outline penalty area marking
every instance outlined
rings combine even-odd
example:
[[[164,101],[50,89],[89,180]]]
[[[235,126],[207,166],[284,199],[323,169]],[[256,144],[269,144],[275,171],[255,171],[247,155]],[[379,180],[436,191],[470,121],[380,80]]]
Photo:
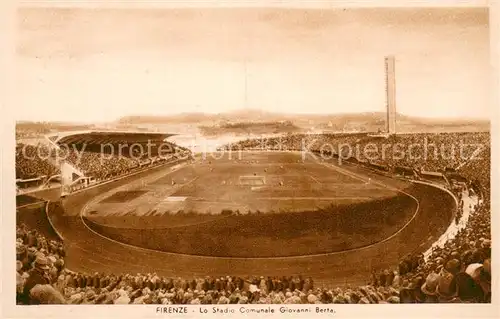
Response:
[[[161,201],[164,202],[182,202],[186,200],[187,198],[188,197],[174,196],[168,196]]]

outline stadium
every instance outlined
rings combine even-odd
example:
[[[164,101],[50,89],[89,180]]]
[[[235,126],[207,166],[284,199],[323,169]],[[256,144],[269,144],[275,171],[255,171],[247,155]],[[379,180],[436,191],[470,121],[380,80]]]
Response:
[[[47,189],[18,196],[18,221],[33,226],[48,225],[48,235],[64,240],[64,266],[73,272],[90,274],[99,273],[125,274],[148,273],[168,277],[195,277],[244,276],[248,275],[286,277],[307,273],[319,287],[364,285],[371,277],[373,272],[392,268],[409,255],[421,255],[441,236],[456,217],[461,200],[455,191],[422,175],[418,180],[371,167],[361,162],[348,161],[339,166],[335,159],[318,161],[310,157],[304,160],[298,151],[260,151],[250,150],[239,153],[221,152],[199,156],[177,156],[159,163],[137,168],[133,172],[104,181],[78,177],[69,192],[61,197],[61,189]],[[91,144],[95,136],[105,136],[108,142],[113,139],[104,132],[81,135]],[[137,138],[123,132],[119,139],[132,142]],[[469,184],[479,194],[484,191]],[[80,143],[79,138],[72,138],[75,144]]]
[[[62,303],[80,304],[115,303],[162,304],[263,303],[356,303],[491,302],[491,295],[489,177],[490,133],[396,134],[393,58],[386,58],[387,109],[386,133],[290,134],[265,139],[265,143],[256,139],[239,140],[208,153],[196,153],[171,141],[176,132],[159,133],[106,130],[60,132],[46,135],[49,156],[40,159],[39,146],[18,144],[16,155],[17,195],[17,304]],[[382,146],[387,143],[410,145],[424,141],[450,146],[463,142],[483,147],[468,150],[465,158],[411,157],[367,159],[361,151],[346,155],[342,146]]]

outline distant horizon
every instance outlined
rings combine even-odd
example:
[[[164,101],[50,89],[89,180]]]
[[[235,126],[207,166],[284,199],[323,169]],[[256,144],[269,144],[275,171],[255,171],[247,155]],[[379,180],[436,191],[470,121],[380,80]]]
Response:
[[[151,113],[138,113],[119,116],[112,120],[98,121],[64,120],[53,119],[45,120],[17,119],[16,123],[28,122],[35,123],[37,122],[42,123],[63,123],[86,124],[90,124],[94,123],[105,124],[116,122],[124,118],[131,117],[173,117],[183,115],[192,115],[196,114],[201,115],[221,115],[235,113],[243,111],[254,112],[259,112],[271,114],[290,116],[297,116],[301,115],[308,116],[331,116],[381,114],[386,113],[383,111],[378,111],[346,112],[324,113],[309,113],[270,111],[254,108],[249,109],[242,108],[221,112],[207,112],[199,111],[157,114]],[[432,121],[451,121],[464,122],[468,121],[479,122],[491,122],[491,119],[487,117],[437,117],[415,116],[397,112],[397,116],[402,116],[414,119],[422,119]]]

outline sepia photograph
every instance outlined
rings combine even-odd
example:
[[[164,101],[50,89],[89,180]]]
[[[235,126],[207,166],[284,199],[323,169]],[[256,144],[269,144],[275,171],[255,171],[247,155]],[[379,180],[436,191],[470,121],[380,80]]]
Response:
[[[379,304],[441,304],[486,304],[491,307],[496,297],[492,290],[492,179],[492,138],[490,9],[485,7],[365,7],[342,5],[308,5],[307,1],[278,4],[157,6],[54,2],[26,3],[16,8],[15,41],[16,93],[12,112],[15,123],[15,148],[10,169],[15,172],[15,211],[1,212],[15,217],[15,236],[7,247],[15,251],[15,297],[5,288],[3,298],[21,312],[57,305],[98,311],[119,305],[142,305],[143,316],[262,316],[345,316],[353,305]],[[483,317],[497,316],[490,307]],[[4,274],[13,280],[13,269]],[[14,181],[2,179],[14,188]]]

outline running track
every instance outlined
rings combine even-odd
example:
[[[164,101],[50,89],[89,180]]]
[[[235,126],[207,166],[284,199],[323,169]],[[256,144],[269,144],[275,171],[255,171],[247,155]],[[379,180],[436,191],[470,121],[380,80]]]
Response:
[[[419,201],[419,210],[411,223],[390,240],[359,250],[316,256],[275,259],[237,259],[202,257],[173,254],[146,250],[117,243],[97,235],[87,228],[80,218],[79,213],[88,201],[102,192],[165,168],[161,167],[71,195],[62,201],[63,210],[49,212],[52,223],[64,239],[67,254],[66,265],[72,271],[114,273],[156,273],[161,276],[184,277],[239,275],[262,275],[266,276],[301,275],[314,278],[316,283],[327,285],[341,285],[346,284],[357,285],[366,283],[372,269],[394,268],[402,257],[412,252],[425,250],[444,232],[453,217],[456,204],[452,196],[444,190],[427,185],[404,182],[380,175],[362,167],[344,164],[340,170],[347,170],[358,176],[369,177],[373,180],[399,189],[403,189]],[[57,189],[38,194],[38,198],[53,199],[57,197]]]

